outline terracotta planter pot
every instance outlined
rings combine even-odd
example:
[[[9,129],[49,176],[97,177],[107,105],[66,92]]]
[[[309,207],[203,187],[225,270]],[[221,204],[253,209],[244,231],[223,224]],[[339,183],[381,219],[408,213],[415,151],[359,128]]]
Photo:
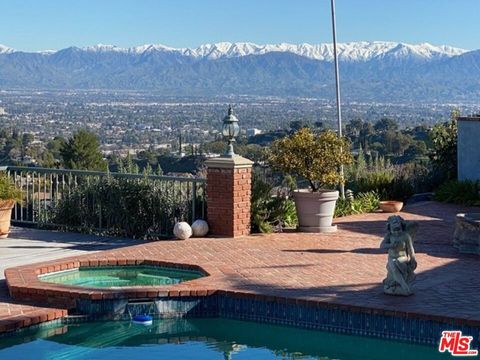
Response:
[[[12,213],[12,208],[14,207],[15,201],[13,200],[0,200],[0,238],[5,238],[8,236],[10,229],[10,225]]]
[[[337,227],[332,225],[333,218],[336,202],[339,196],[339,191],[328,191],[312,192],[305,190],[294,191],[293,197],[295,202],[299,225],[297,230],[304,232],[312,232],[319,233],[336,231]]]
[[[380,201],[379,204],[380,209],[384,212],[387,213],[396,213],[400,211],[403,207],[403,202],[397,201]]]

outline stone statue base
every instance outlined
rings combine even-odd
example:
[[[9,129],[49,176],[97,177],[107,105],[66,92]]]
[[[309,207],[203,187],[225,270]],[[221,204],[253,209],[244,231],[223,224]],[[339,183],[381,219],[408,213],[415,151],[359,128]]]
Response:
[[[461,253],[465,253],[474,254],[480,255],[480,213],[465,213],[467,214],[460,213],[462,214],[457,214],[455,228],[453,246],[458,249]]]

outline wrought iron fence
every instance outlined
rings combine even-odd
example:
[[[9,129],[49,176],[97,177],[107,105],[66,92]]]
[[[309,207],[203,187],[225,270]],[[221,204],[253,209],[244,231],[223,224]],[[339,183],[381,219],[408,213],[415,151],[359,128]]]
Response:
[[[23,191],[23,202],[15,205],[12,215],[12,223],[19,225],[31,224],[41,226],[68,228],[81,227],[85,230],[96,231],[121,235],[119,220],[114,216],[123,209],[114,208],[125,206],[118,197],[128,197],[133,210],[140,209],[138,214],[132,214],[131,222],[136,217],[146,218],[142,225],[149,224],[148,232],[152,235],[163,236],[171,236],[175,221],[192,221],[205,218],[205,179],[201,178],[178,177],[136,174],[112,173],[91,171],[9,166],[0,167],[0,171],[5,171],[12,179],[16,187]],[[112,192],[113,182],[118,186]],[[131,235],[126,231],[125,235]]]

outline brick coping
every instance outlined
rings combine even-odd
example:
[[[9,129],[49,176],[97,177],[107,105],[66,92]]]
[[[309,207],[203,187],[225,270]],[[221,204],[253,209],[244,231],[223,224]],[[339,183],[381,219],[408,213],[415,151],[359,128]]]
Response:
[[[9,317],[5,319],[0,319],[0,334],[14,331],[19,329],[41,324],[47,322],[55,320],[61,319],[68,315],[68,309],[51,308],[41,307],[36,307],[35,310],[22,314]]]
[[[72,309],[75,308],[75,299],[82,299],[96,300],[150,298],[184,296],[205,296],[213,294],[214,290],[195,287],[195,283],[198,279],[191,280],[174,285],[117,287],[112,288],[87,287],[52,283],[40,280],[39,276],[57,272],[86,268],[96,268],[118,266],[139,266],[143,265],[192,270],[199,272],[205,275],[202,279],[211,275],[214,269],[207,270],[197,265],[144,259],[86,259],[69,258],[48,262],[11,268],[4,271],[10,295],[14,300],[33,301]]]

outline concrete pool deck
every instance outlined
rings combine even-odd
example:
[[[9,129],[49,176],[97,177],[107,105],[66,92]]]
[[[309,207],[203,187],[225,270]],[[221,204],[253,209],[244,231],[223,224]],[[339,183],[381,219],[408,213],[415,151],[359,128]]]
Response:
[[[91,235],[40,230],[32,228],[26,228],[12,227],[10,235],[7,239],[1,239],[0,244],[0,333],[21,327],[32,325],[66,316],[68,311],[64,309],[52,307],[43,307],[31,302],[13,300],[10,296],[4,278],[4,270],[8,268],[43,261],[49,261],[74,255],[80,255],[102,250],[117,248],[142,242],[129,239],[113,238],[108,238]]]
[[[390,214],[379,213],[353,216],[337,219],[338,233],[325,235],[296,233],[256,235],[235,239],[206,238],[183,241],[159,241],[130,246],[122,242],[103,251],[85,250],[86,254],[65,252],[61,255],[75,255],[65,259],[51,260],[38,264],[17,266],[8,270],[6,274],[14,300],[0,286],[0,332],[26,326],[32,323],[28,313],[47,312],[58,318],[68,313],[66,308],[40,308],[21,302],[32,294],[41,298],[55,296],[59,291],[52,285],[38,284],[37,274],[56,269],[86,265],[128,264],[133,261],[156,264],[171,263],[197,265],[206,270],[210,276],[170,287],[139,289],[127,295],[142,297],[173,296],[204,296],[218,292],[261,298],[279,298],[300,303],[311,303],[403,315],[441,321],[480,326],[480,283],[478,279],[480,259],[477,255],[461,255],[452,245],[455,214],[467,210],[458,206],[428,202],[408,206],[400,215],[409,220],[419,221],[420,225],[415,246],[418,264],[414,295],[406,298],[384,295],[382,289],[382,281],[386,274],[386,253],[378,248],[385,231],[386,220]],[[110,298],[109,291],[69,288],[63,291],[63,296],[75,298],[80,295],[94,299]],[[43,259],[32,256],[22,263],[31,263]],[[37,300],[36,304],[45,306],[45,302]],[[63,234],[66,238],[79,235]],[[30,230],[34,240],[36,230]]]

